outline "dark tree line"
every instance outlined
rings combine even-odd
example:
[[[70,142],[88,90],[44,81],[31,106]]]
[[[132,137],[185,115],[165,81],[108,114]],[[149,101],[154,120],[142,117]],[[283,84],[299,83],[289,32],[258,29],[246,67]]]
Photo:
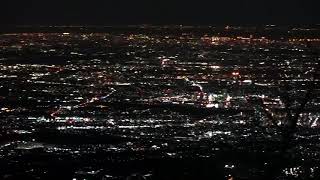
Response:
[[[279,123],[280,120],[273,116],[273,113],[264,106],[263,103],[259,103],[263,110],[268,120],[273,124],[271,125],[278,129],[281,134],[281,137],[278,152],[273,156],[274,162],[271,163],[266,167],[264,175],[263,180],[274,180],[280,177],[282,172],[287,166],[290,159],[293,155],[291,150],[294,146],[294,140],[298,125],[299,119],[301,115],[306,109],[307,105],[317,96],[317,90],[319,89],[320,71],[320,62],[319,54],[317,51],[317,49],[308,45],[308,47],[312,53],[312,57],[314,57],[316,62],[316,66],[312,68],[312,71],[305,73],[311,73],[310,77],[311,77],[310,81],[306,84],[303,96],[299,96],[299,100],[297,100],[297,97],[294,97],[296,93],[299,89],[288,84],[284,85],[285,86],[279,88],[281,95],[281,99],[285,106],[285,114],[284,123]],[[298,101],[300,103],[294,103]],[[308,178],[312,179],[311,177]]]

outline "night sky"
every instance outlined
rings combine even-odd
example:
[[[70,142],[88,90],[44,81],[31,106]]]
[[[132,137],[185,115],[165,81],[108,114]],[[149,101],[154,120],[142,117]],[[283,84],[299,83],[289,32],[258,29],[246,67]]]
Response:
[[[316,24],[320,23],[320,0],[210,0],[144,0],[86,0],[88,1],[79,0],[1,0],[0,11],[0,24],[3,25],[117,25],[140,24],[175,24],[198,25],[235,24]]]

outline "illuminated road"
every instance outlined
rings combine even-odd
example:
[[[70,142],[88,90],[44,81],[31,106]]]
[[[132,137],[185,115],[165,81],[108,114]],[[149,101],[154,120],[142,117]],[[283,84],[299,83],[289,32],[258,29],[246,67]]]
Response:
[[[71,109],[75,109],[77,108],[86,106],[90,104],[98,101],[103,100],[109,97],[114,93],[117,91],[113,88],[111,88],[112,90],[111,92],[104,96],[98,97],[99,96],[95,96],[89,100],[87,100],[87,101],[80,104],[76,105],[72,107],[71,108]],[[50,114],[50,116],[54,118],[58,117],[57,114],[58,114],[64,109],[66,108],[63,107],[59,107],[57,110]]]

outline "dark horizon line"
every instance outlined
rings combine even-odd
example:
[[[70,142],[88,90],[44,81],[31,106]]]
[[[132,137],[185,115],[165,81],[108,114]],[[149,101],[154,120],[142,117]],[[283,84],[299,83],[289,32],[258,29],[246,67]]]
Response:
[[[216,23],[208,24],[198,23],[200,24],[194,23],[170,23],[166,24],[162,23],[149,23],[119,24],[85,24],[87,23],[79,24],[69,24],[65,23],[67,24],[6,24],[2,25],[2,28],[11,27],[9,28],[14,27],[18,28],[23,27],[140,27],[144,26],[148,27],[161,27],[170,26],[172,27],[177,26],[185,27],[189,26],[194,27],[211,27],[209,26],[217,27],[221,27],[228,26],[232,27],[236,26],[245,27],[252,27],[271,26],[269,27],[276,26],[274,27],[281,26],[294,26],[298,27],[311,26],[320,26],[320,23],[303,23],[305,24],[299,23]]]

